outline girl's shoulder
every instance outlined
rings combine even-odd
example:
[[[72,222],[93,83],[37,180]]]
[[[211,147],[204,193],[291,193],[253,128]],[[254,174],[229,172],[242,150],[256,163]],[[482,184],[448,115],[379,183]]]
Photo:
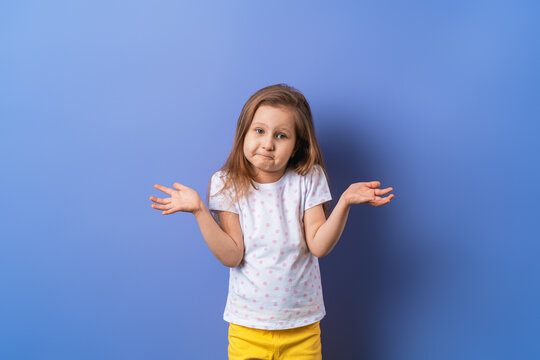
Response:
[[[212,174],[210,181],[211,179],[211,182],[222,182],[226,180],[228,173],[224,170],[221,169],[216,171]]]
[[[220,190],[225,190],[224,186],[226,182],[227,173],[223,170],[216,170],[211,176],[209,182],[209,188],[213,194],[215,192],[220,192]]]
[[[309,187],[313,183],[319,184],[321,181],[326,182],[326,176],[325,172],[321,166],[315,163],[308,172],[304,175],[297,173],[294,171],[291,172],[291,177],[289,181],[293,183],[296,182],[301,184],[305,187]]]
[[[304,179],[306,186],[310,187],[314,184],[317,186],[328,183],[328,179],[327,174],[325,170],[322,166],[318,164],[314,164],[308,173],[305,175]]]
[[[309,180],[308,181],[314,177],[318,177],[325,174],[325,173],[321,165],[317,164],[314,164],[308,172],[302,177],[307,180]]]
[[[323,172],[323,170],[322,166],[318,164],[314,164],[311,169],[309,173],[310,175],[317,174]]]
[[[302,175],[296,172],[297,171],[292,171],[293,176],[298,176],[301,178],[309,177],[310,176],[314,174],[316,174],[323,171],[321,165],[317,164],[313,164],[310,170],[304,175]]]

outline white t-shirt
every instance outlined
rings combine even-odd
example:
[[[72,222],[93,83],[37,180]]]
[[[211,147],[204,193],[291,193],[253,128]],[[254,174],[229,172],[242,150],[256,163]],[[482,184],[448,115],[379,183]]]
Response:
[[[307,325],[321,320],[325,314],[318,258],[309,252],[305,242],[303,215],[305,210],[332,199],[329,187],[324,172],[318,164],[305,176],[299,175],[289,168],[277,182],[263,184],[255,183],[258,191],[251,187],[247,196],[234,203],[223,193],[213,197],[223,186],[223,171],[218,171],[212,175],[208,208],[212,210],[224,210],[238,214],[242,230],[245,247],[244,257],[238,266],[230,269],[228,297],[223,317],[225,321],[248,327],[271,330],[294,328]]]

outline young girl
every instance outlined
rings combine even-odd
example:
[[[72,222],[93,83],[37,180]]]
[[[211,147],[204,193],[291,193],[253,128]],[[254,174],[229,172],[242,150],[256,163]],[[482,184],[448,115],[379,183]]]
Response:
[[[195,190],[178,183],[173,183],[176,190],[155,184],[156,188],[168,194],[169,198],[162,199],[151,196],[152,207],[167,215],[179,211],[193,213],[207,244],[219,261],[230,268],[229,291],[223,319],[229,322],[229,359],[321,359],[320,321],[325,315],[318,259],[328,254],[334,247],[342,234],[351,205],[364,203],[379,206],[389,203],[394,194],[385,197],[393,188],[379,189],[379,181],[353,183],[342,195],[328,218],[328,201],[332,200],[322,154],[316,138],[310,107],[304,96],[298,90],[283,84],[262,88],[251,96],[244,106],[239,117],[232,151],[223,167],[211,176],[207,193],[208,209]]]

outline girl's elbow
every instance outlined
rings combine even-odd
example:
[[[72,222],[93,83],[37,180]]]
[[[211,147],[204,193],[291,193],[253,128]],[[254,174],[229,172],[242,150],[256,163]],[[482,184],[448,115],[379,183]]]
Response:
[[[230,268],[235,268],[240,265],[240,262],[234,262],[236,263],[231,263],[225,265]]]
[[[238,259],[237,258],[230,260],[222,261],[222,263],[226,266],[230,268],[234,268],[240,265],[243,259],[243,256]]]
[[[327,253],[317,249],[313,249],[309,251],[316,257],[320,259],[327,255]]]
[[[227,260],[224,260],[220,262],[227,267],[232,268],[234,268],[238,266],[238,263],[236,262],[231,261]]]

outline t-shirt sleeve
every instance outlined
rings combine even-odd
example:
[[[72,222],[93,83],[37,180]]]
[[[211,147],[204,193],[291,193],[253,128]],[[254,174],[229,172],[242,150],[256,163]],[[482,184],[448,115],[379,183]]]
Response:
[[[328,183],[324,172],[320,165],[314,165],[311,171],[306,177],[306,191],[304,211],[315,206],[326,202],[332,200],[332,199]]]
[[[208,207],[209,210],[216,210],[227,211],[232,212],[238,214],[237,204],[232,202],[232,198],[231,193],[227,190],[220,192],[222,193],[217,194],[222,188],[224,183],[224,179],[222,173],[218,171],[212,175],[209,192]]]

